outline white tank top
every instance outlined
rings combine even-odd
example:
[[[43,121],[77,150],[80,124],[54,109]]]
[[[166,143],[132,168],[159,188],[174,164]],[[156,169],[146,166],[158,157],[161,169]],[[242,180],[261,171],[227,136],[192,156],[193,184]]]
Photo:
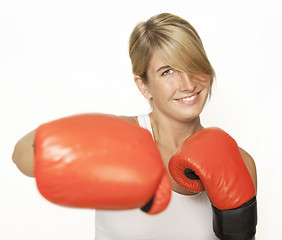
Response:
[[[118,211],[96,210],[95,215],[95,240],[210,240],[217,239],[214,234],[212,228],[212,213],[211,204],[205,191],[192,196],[185,196],[172,191],[171,201],[166,209],[162,212],[156,215],[149,215],[143,212],[139,209]],[[151,132],[152,136],[153,136],[150,120],[148,114],[138,116],[139,125]]]

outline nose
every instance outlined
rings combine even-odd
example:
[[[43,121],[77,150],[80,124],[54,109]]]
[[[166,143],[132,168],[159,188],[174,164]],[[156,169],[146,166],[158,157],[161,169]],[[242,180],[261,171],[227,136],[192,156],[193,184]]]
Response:
[[[180,83],[180,90],[182,91],[186,91],[193,92],[197,86],[197,82],[193,80],[193,77],[190,77],[192,76],[184,72],[181,72]]]

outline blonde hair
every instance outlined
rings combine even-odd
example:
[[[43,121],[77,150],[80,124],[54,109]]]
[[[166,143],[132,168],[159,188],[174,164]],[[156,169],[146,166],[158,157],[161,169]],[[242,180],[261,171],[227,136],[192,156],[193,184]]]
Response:
[[[208,59],[201,40],[198,34],[192,25],[185,20],[177,16],[167,13],[163,13],[152,17],[148,20],[137,25],[131,34],[129,44],[129,53],[131,60],[133,74],[141,77],[144,82],[148,82],[147,75],[147,70],[152,54],[156,51],[158,55],[164,59],[170,66],[178,70],[192,74],[204,74],[209,76],[211,87],[215,77],[215,73]]]

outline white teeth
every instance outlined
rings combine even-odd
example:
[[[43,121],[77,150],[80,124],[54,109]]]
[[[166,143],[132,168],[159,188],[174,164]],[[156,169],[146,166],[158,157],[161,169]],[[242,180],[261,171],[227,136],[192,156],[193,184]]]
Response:
[[[196,93],[195,95],[190,97],[182,98],[182,100],[187,101],[192,101],[197,95]]]

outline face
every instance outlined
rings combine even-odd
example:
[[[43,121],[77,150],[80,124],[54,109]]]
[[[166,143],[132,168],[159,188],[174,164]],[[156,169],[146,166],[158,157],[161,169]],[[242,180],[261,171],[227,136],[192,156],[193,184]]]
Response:
[[[143,86],[138,86],[144,96],[151,101],[153,111],[172,117],[179,120],[185,121],[193,119],[199,116],[206,102],[210,88],[209,76],[202,74],[192,75],[176,70],[167,64],[154,52],[150,61],[147,72],[148,82],[147,84],[139,82]]]

